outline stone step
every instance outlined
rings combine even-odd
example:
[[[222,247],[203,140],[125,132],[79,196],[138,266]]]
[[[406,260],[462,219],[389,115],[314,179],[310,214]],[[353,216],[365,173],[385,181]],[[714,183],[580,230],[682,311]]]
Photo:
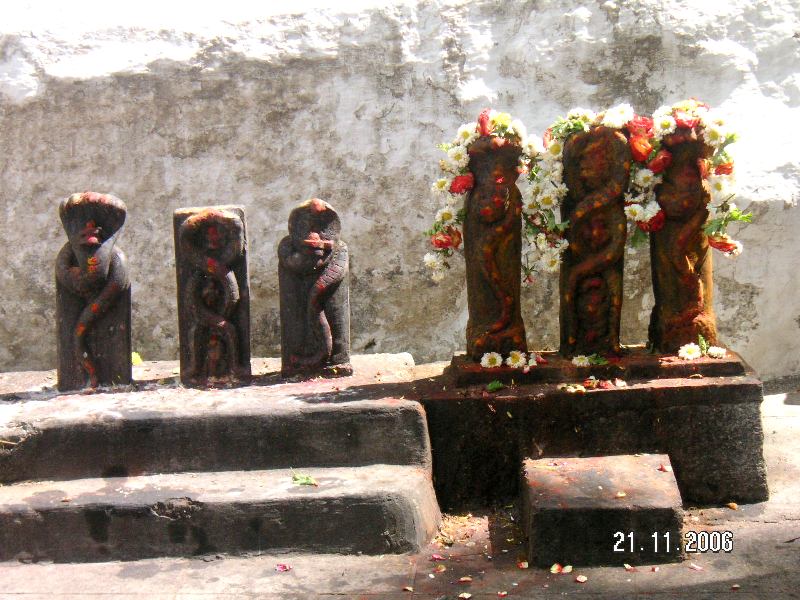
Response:
[[[545,567],[558,563],[578,566],[636,564],[678,561],[683,557],[681,531],[683,514],[680,493],[667,455],[622,455],[584,458],[562,458],[526,459],[523,464],[523,526],[528,537],[528,556],[531,563]]]
[[[293,484],[291,470],[186,473],[125,478],[87,479],[52,482],[26,482],[0,487],[0,560],[50,560],[58,562],[87,562],[169,556],[188,556],[221,553],[238,554],[295,550],[299,551],[376,554],[417,551],[434,536],[440,517],[428,469],[413,466],[375,465],[355,468],[307,468],[301,472],[312,476],[319,486]]]
[[[418,403],[389,397],[369,398],[369,389],[355,393],[341,380],[319,380],[315,381],[217,390],[202,390],[161,386],[142,390],[60,395],[46,399],[0,403],[0,483],[26,480],[132,476],[157,473],[262,469],[315,466],[320,467],[357,466],[369,464],[430,465],[430,446],[424,410]]]

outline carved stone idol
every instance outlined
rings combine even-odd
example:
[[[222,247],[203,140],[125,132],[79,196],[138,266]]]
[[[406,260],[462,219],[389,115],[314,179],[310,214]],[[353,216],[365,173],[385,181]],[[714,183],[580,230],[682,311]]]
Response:
[[[627,188],[630,173],[631,155],[625,136],[617,130],[597,126],[589,131],[572,135],[564,146],[564,180],[570,190],[562,205],[562,217],[570,222],[566,235],[569,245],[564,252],[560,278],[560,352],[567,357],[577,354],[610,353],[617,354],[620,350],[620,321],[622,300],[623,266],[626,232],[626,217],[624,211],[624,192]]]
[[[485,352],[496,352],[506,355],[512,350],[527,351],[525,330],[520,310],[521,264],[521,196],[515,182],[519,175],[517,168],[522,148],[501,138],[482,136],[469,146],[469,169],[473,174],[475,183],[465,202],[466,213],[463,228],[468,298],[467,355],[478,362]]]
[[[350,351],[349,263],[347,245],[340,239],[341,225],[338,213],[327,203],[318,199],[311,199],[301,204],[291,212],[288,223],[289,235],[283,238],[278,249],[279,265],[282,371],[282,376],[305,375],[342,376],[352,374]]]
[[[132,378],[131,355],[131,304],[130,287],[125,254],[115,245],[126,217],[126,207],[122,201],[111,195],[86,192],[72,195],[60,203],[59,214],[69,241],[59,252],[56,262],[56,309],[58,356],[58,389],[64,391],[104,385],[130,383]]]
[[[664,228],[651,234],[651,265],[655,302],[649,326],[649,342],[655,350],[664,353],[675,353],[684,343],[697,342],[700,333],[710,345],[718,344],[715,317],[712,301],[712,254],[707,237],[702,228],[708,217],[707,205],[710,198],[708,184],[701,176],[701,162],[711,156],[713,149],[698,139],[696,133],[688,129],[680,128],[664,138],[663,143],[673,155],[671,165],[664,171],[663,180],[655,189],[657,201],[666,215]]]
[[[247,250],[244,209],[237,206],[217,206],[215,207],[178,209],[174,213],[173,220],[175,240],[180,344],[180,377],[184,385],[204,385],[218,381],[226,382],[248,380],[251,374],[250,360],[249,287],[246,256]]]

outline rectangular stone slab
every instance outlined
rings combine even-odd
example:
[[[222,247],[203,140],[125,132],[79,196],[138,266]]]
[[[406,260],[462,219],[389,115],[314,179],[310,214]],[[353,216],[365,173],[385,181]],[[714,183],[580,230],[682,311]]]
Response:
[[[263,471],[194,473],[49,482],[29,482],[0,487],[0,560],[24,559],[75,562],[139,559],[160,556],[188,556],[221,553],[238,554],[282,550],[376,554],[419,551],[434,536],[440,517],[428,470],[420,467],[376,465],[354,468],[302,469],[320,485],[295,485],[289,469]]]
[[[528,557],[532,563],[545,567],[557,563],[577,566],[635,564],[676,561],[682,558],[681,530],[682,522],[681,498],[667,455],[618,455],[583,458],[568,458],[526,459],[523,463],[522,497],[523,526],[528,536]]]
[[[407,379],[414,360],[408,354],[353,356],[359,374],[335,380],[317,379],[299,382],[279,382],[279,361],[255,361],[255,376],[270,384],[227,389],[196,389],[152,382],[139,384],[138,389],[107,389],[91,394],[65,394],[21,391],[40,379],[19,376],[16,392],[10,384],[0,392],[14,401],[0,401],[0,469],[0,483],[30,479],[66,479],[147,474],[161,472],[240,470],[314,466],[322,467],[355,466],[376,463],[430,466],[431,457],[425,414],[418,402],[401,399],[397,381]],[[153,376],[167,375],[177,366],[174,362],[161,369],[152,366]]]

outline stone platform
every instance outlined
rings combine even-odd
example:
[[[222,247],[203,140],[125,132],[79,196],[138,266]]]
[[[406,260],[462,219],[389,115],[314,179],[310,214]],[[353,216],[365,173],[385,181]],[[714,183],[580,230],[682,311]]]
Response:
[[[335,380],[286,381],[277,377],[278,360],[255,363],[256,385],[226,389],[194,390],[177,385],[177,363],[140,367],[135,386],[61,395],[31,375],[6,376],[0,387],[0,483],[0,509],[0,560],[22,557],[60,561],[88,561],[222,553],[239,554],[278,549],[377,554],[413,551],[426,543],[434,535],[440,517],[431,479],[431,456],[425,416],[420,404],[384,391],[386,386],[409,380],[413,362],[409,354],[353,357],[357,375]],[[316,480],[317,486],[293,484],[291,468]]]
[[[667,455],[618,455],[612,456],[581,458],[564,457],[524,461],[521,504],[524,530],[528,538],[528,559],[534,564],[547,568],[555,563],[579,566],[599,565],[640,564],[678,561],[684,556],[681,534],[683,515],[681,498]]]
[[[597,367],[577,368],[562,359],[546,354],[549,363],[532,368],[544,381],[522,384],[522,370],[513,370],[514,376],[502,374],[512,369],[470,369],[480,384],[457,386],[459,375],[451,365],[442,378],[419,382],[414,395],[425,407],[433,452],[434,479],[439,502],[444,510],[509,501],[518,496],[520,464],[524,457],[593,456],[644,453],[668,453],[684,503],[704,505],[766,501],[768,494],[762,448],[763,438],[759,408],[763,398],[761,382],[736,354],[725,360],[701,359],[689,362],[672,357],[656,357],[635,349],[616,363]],[[619,386],[570,394],[561,384],[581,384],[587,376],[624,379]],[[499,391],[489,392],[483,382],[505,379],[509,382]],[[652,377],[661,371],[663,378]]]

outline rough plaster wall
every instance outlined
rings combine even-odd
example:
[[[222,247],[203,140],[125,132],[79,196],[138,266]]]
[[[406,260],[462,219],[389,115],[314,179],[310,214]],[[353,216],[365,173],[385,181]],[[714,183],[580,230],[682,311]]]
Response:
[[[0,201],[4,216],[0,238],[0,370],[49,368],[55,364],[53,260],[65,238],[57,218],[57,202],[71,192],[89,189],[117,194],[129,205],[129,219],[121,244],[130,259],[133,287],[134,346],[147,360],[177,357],[177,330],[171,212],[180,206],[235,203],[245,205],[250,241],[253,355],[278,355],[279,337],[276,250],[292,206],[314,195],[330,201],[340,211],[352,257],[353,351],[410,351],[418,361],[447,358],[465,343],[466,297],[462,262],[442,285],[428,281],[420,260],[427,247],[421,235],[436,209],[427,189],[437,173],[438,150],[434,147],[488,104],[511,112],[537,133],[576,104],[597,109],[626,100],[641,112],[693,95],[727,111],[738,124],[739,205],[751,205],[758,222],[740,233],[746,253],[734,261],[715,256],[716,307],[723,337],[767,378],[800,374],[800,304],[796,274],[798,210],[800,115],[800,10],[795,2],[735,0],[716,7],[672,0],[628,2],[507,1],[363,3],[349,12],[311,6],[294,15],[257,13],[233,1],[226,21],[200,8],[182,13],[129,8],[127,16],[80,21],[68,18],[65,7],[37,13],[31,7],[0,25]],[[627,254],[623,341],[643,341],[652,298],[647,252]],[[545,276],[525,295],[524,314],[532,346],[557,344],[557,276]]]

